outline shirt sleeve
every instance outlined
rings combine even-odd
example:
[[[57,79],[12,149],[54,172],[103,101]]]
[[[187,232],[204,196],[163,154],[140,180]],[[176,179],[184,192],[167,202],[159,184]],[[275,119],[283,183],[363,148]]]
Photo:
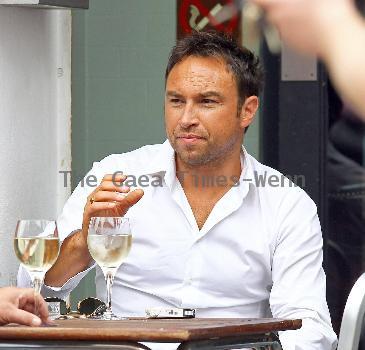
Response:
[[[82,229],[83,212],[88,196],[98,185],[101,181],[104,175],[104,169],[101,167],[99,162],[94,162],[93,167],[85,177],[78,185],[67,201],[60,216],[57,218],[57,225],[59,237],[62,243],[64,239]],[[55,287],[44,285],[43,284],[41,292],[44,297],[59,297],[65,299],[69,294],[95,265],[94,261],[86,270],[80,272],[71,278],[61,287]],[[27,287],[31,286],[31,279],[29,274],[24,267],[20,266],[17,277],[17,285],[21,287]]]
[[[95,267],[94,261],[87,269],[79,273],[71,278],[61,287],[56,287],[48,286],[44,284],[42,286],[41,293],[43,297],[58,297],[62,299],[66,299],[73,289],[76,288],[79,283],[87,274],[91,269]],[[18,271],[17,280],[17,285],[20,287],[31,287],[32,284],[30,276],[27,270],[22,266],[20,266]]]
[[[270,305],[272,314],[274,318],[302,319],[302,328],[298,330],[281,332],[279,336],[284,350],[327,350],[336,349],[337,339],[332,327],[326,299],[326,285],[325,274],[322,267],[323,257],[323,243],[320,225],[315,204],[299,187],[289,199],[287,195],[278,206],[278,234],[272,262],[272,279],[273,283],[270,298]]]

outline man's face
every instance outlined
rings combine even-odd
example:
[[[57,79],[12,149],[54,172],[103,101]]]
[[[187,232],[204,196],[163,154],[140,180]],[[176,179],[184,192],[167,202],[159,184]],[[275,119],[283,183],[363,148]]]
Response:
[[[236,81],[233,75],[228,69],[224,61],[216,58],[197,57],[189,56],[175,66],[171,71],[166,82],[165,105],[165,123],[167,136],[180,161],[189,166],[197,166],[207,164],[211,162],[219,162],[234,152],[241,148],[244,127],[241,122],[240,113],[238,106],[239,101]]]

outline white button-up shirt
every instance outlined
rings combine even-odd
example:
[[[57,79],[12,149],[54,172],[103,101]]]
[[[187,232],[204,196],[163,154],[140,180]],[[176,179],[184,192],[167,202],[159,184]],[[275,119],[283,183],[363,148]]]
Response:
[[[259,163],[243,149],[241,179],[215,205],[203,227],[199,230],[192,211],[176,174],[174,152],[168,141],[161,145],[146,146],[132,152],[109,156],[95,164],[88,175],[94,174],[100,182],[104,175],[122,171],[130,176],[136,186],[144,189],[144,197],[126,213],[131,221],[133,244],[129,255],[116,274],[112,292],[113,309],[116,314],[130,316],[144,316],[146,307],[170,307],[197,308],[196,317],[241,317],[256,318],[267,317],[304,319],[301,330],[281,332],[280,337],[284,349],[326,350],[335,348],[336,337],[332,329],[325,294],[325,276],[322,266],[322,235],[315,204],[302,189],[293,185],[278,172]],[[96,187],[87,186],[86,181],[77,187],[67,202],[58,220],[59,236],[63,239],[81,228],[84,207],[88,196]],[[65,297],[87,273],[89,269],[71,278],[62,288],[43,287],[43,294]],[[96,266],[96,289],[98,298],[106,299],[106,286],[101,269]],[[20,285],[29,285],[29,275],[21,268],[17,279]]]

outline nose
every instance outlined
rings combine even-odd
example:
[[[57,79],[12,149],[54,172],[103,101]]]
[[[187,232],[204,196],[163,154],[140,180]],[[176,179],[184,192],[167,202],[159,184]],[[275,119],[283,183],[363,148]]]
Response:
[[[193,102],[186,102],[185,107],[182,112],[179,122],[181,127],[185,129],[189,128],[189,127],[198,125],[199,122],[198,117],[197,111],[195,107]]]

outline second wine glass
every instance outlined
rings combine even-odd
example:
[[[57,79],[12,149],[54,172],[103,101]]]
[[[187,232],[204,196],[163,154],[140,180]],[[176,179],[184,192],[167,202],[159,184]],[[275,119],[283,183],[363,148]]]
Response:
[[[44,277],[46,273],[52,266],[55,262],[59,254],[60,244],[56,223],[55,221],[41,220],[18,220],[14,238],[14,248],[16,255],[20,262],[26,269],[31,277],[35,294],[39,294],[40,292]],[[34,313],[38,314],[38,306],[36,303]]]
[[[102,270],[105,277],[107,290],[107,309],[103,315],[103,316],[93,318],[105,320],[119,320],[123,318],[117,316],[112,312],[111,297],[111,290],[115,274],[120,266],[128,255],[132,244],[132,235],[128,218],[120,217],[92,217],[89,224],[88,236],[87,241],[89,251],[92,257]]]

